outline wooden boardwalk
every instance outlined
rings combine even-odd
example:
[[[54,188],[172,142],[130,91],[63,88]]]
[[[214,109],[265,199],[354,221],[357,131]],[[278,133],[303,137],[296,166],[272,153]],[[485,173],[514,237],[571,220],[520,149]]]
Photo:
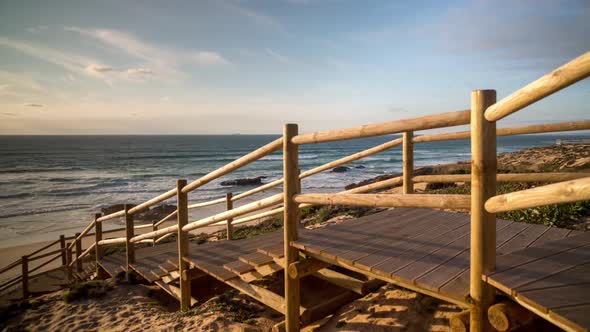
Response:
[[[526,248],[498,258],[496,270],[492,273],[484,276],[484,280],[499,290],[511,296],[520,303],[542,315],[560,323],[565,327],[576,330],[587,330],[590,326],[590,233],[586,232],[569,238],[551,242],[539,247]]]
[[[398,208],[322,228],[300,231],[299,239],[290,244],[308,256],[368,277],[362,279],[346,276],[329,269],[320,270],[315,275],[329,281],[335,279],[334,274],[352,280],[342,286],[358,290],[377,279],[399,285],[468,308],[469,272],[470,219],[468,214],[418,208]],[[498,273],[488,276],[488,282],[511,295],[515,286],[507,281],[530,286],[529,278],[541,279],[556,271],[553,267],[558,263],[560,270],[576,272],[562,274],[570,278],[566,281],[549,279],[537,282],[565,282],[564,287],[574,284],[588,296],[590,274],[583,274],[590,271],[589,252],[583,253],[590,236],[576,231],[502,220],[497,220],[497,235]],[[211,242],[200,245],[190,243],[189,254],[185,259],[195,271],[207,274],[247,294],[280,312],[284,309],[283,295],[271,292],[251,282],[284,269],[283,233],[279,231],[241,240]],[[131,266],[142,277],[159,285],[172,295],[178,297],[178,288],[171,283],[178,278],[178,260],[176,242],[136,250],[136,263]],[[125,261],[124,253],[103,257],[101,264],[111,275],[124,271]],[[314,312],[309,308],[320,305],[302,302],[301,314],[308,321],[319,316],[325,309]],[[581,298],[576,308],[588,309],[587,297]],[[523,262],[526,257],[536,269],[528,271]],[[552,309],[539,299],[531,297],[531,302]],[[536,294],[538,288],[525,287],[529,294]],[[558,262],[552,260],[542,255],[560,258]],[[550,255],[551,250],[557,250],[560,254]],[[545,261],[552,264],[543,269]]]

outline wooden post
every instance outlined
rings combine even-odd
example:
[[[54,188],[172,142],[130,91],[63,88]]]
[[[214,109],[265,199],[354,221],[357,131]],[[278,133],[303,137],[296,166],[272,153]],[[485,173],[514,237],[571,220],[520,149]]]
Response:
[[[414,160],[413,155],[413,131],[407,131],[403,133],[403,194],[411,194],[414,192],[413,177]]]
[[[190,279],[187,278],[188,274],[189,264],[184,259],[187,255],[189,251],[188,231],[183,231],[182,227],[188,223],[188,194],[181,191],[186,186],[187,181],[183,179],[179,179],[177,182],[177,214],[178,232],[177,236],[178,246],[178,262],[180,277],[179,281],[180,285],[180,310],[184,311],[190,309],[191,299],[191,294]]]
[[[487,316],[488,307],[492,304],[494,297],[494,289],[482,281],[482,275],[493,271],[495,267],[496,245],[496,223],[495,214],[489,213],[483,208],[486,200],[496,194],[496,175],[497,171],[496,150],[496,123],[485,120],[484,113],[487,108],[496,102],[496,90],[476,90],[471,92],[471,147],[472,151],[471,184],[471,225],[470,270],[470,296],[472,301],[470,317],[470,331],[486,331],[491,329]]]
[[[152,231],[157,231],[158,227],[159,226],[156,226],[157,221],[152,221]],[[155,242],[157,238],[155,237],[154,236],[152,246],[155,246],[156,244],[156,242]]]
[[[124,206],[125,225],[126,229],[126,267],[127,279],[130,280],[131,276],[131,270],[130,265],[135,262],[135,257],[134,244],[130,242],[130,239],[134,237],[134,231],[133,216],[129,213],[130,205],[126,204]]]
[[[232,241],[233,237],[233,226],[232,224],[233,218],[228,218],[227,221],[227,226],[226,230],[227,234],[227,239]],[[233,194],[232,192],[228,192],[227,194],[226,192],[226,207],[228,211],[233,209],[233,202],[232,200]]]
[[[292,143],[291,139],[298,134],[298,126],[295,124],[287,124],[284,126],[283,137],[284,181],[284,246],[285,266],[287,267],[298,261],[299,251],[290,245],[291,241],[297,240],[298,236],[298,226],[300,219],[298,204],[293,200],[293,196],[299,193],[299,188],[298,145]],[[299,331],[300,325],[300,283],[298,278],[291,278],[286,267],[284,270],[285,292],[285,302],[286,307],[285,314],[285,327],[288,332]]]
[[[65,235],[60,235],[60,249],[62,250],[61,255],[62,253],[62,266],[64,266],[64,268],[67,264],[66,245],[65,239]]]
[[[72,243],[67,243],[66,246],[66,272],[66,277],[68,282],[70,282],[72,279],[72,268],[71,264],[73,260],[72,257],[72,249],[70,248],[70,244]]]
[[[102,240],[102,222],[97,222],[96,220],[102,216],[102,214],[98,213],[96,214],[95,215],[95,255],[96,267],[97,275],[99,275],[99,272],[101,268],[99,264],[100,260],[102,257],[102,249],[98,243]]]
[[[22,275],[22,291],[23,299],[27,299],[29,296],[29,287],[28,264],[28,256],[23,256],[21,257]]]
[[[76,264],[76,272],[78,272],[78,273],[82,272],[82,261],[80,257],[80,256],[82,252],[82,242],[81,244],[82,239],[80,237],[79,239],[80,233],[76,233],[75,236],[76,237],[75,242],[75,253],[76,261],[75,266]]]

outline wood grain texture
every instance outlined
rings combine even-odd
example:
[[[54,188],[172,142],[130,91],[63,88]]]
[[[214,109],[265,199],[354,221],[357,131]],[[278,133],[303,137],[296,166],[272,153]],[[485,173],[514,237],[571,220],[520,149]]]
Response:
[[[294,199],[298,203],[330,205],[370,206],[377,207],[421,207],[447,209],[469,209],[470,203],[470,195],[430,194],[415,194],[411,195],[395,194],[357,194],[339,193],[337,194],[302,194],[296,195]]]

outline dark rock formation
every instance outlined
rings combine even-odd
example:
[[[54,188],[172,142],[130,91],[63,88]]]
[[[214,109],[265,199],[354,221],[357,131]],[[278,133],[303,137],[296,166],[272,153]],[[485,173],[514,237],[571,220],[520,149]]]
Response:
[[[367,168],[363,165],[356,165],[355,168],[358,169],[364,169]]]
[[[264,176],[258,176],[260,177],[252,178],[246,178],[230,180],[225,181],[221,182],[222,187],[223,186],[243,186],[258,185],[262,184],[262,179],[267,178]]]
[[[350,169],[347,167],[343,166],[339,166],[334,168],[333,167],[332,172],[339,173],[343,173],[348,171]]]

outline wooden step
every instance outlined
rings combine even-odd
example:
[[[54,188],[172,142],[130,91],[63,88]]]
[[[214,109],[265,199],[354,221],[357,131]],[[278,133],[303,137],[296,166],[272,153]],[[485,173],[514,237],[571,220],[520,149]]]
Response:
[[[250,272],[255,271],[255,267],[250,264],[244,262],[240,260],[236,260],[236,261],[230,263],[224,264],[224,268],[228,269],[228,270],[240,275]]]
[[[272,257],[262,253],[258,252],[254,252],[254,253],[243,255],[239,257],[239,260],[243,262],[251,265],[255,267],[258,267],[269,264],[274,262],[274,259]]]
[[[257,252],[261,253],[274,258],[280,258],[284,257],[284,247],[282,243],[278,244],[274,244],[269,246],[261,247],[257,248]]]

